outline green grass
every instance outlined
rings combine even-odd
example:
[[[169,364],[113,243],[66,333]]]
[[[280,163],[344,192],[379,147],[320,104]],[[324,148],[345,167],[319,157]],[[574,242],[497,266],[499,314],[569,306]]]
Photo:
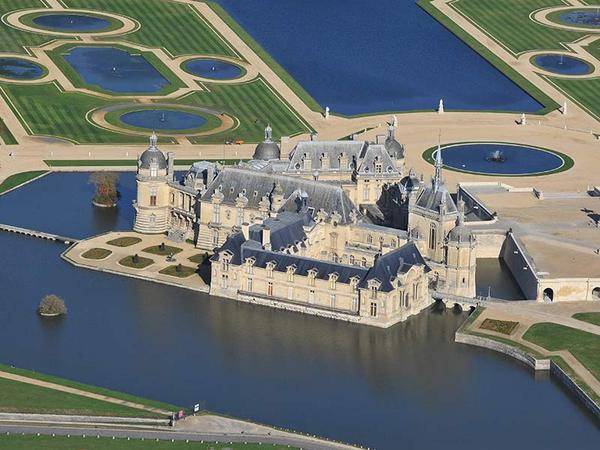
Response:
[[[523,338],[528,341],[538,345],[550,351],[554,351],[567,350],[589,370],[596,378],[600,380],[600,336],[590,333],[565,326],[552,323],[538,323],[531,326],[524,335]]]
[[[203,106],[227,113],[237,118],[240,122],[237,128],[212,135],[191,137],[188,139],[193,143],[222,143],[239,139],[249,142],[261,142],[264,138],[264,128],[270,122],[276,139],[282,136],[291,136],[312,131],[299,117],[295,111],[267,84],[265,80],[260,77],[247,83],[227,85],[205,83],[211,92],[197,92],[182,99],[180,103],[193,106]]]
[[[0,92],[9,103],[14,112],[24,125],[32,134],[37,135],[53,136],[70,140],[77,143],[87,144],[100,143],[112,144],[123,143],[147,143],[147,138],[116,133],[96,126],[86,120],[86,115],[90,110],[108,106],[115,103],[82,93],[63,92],[56,84],[51,83],[31,85],[0,83]]]
[[[82,258],[97,260],[101,260],[107,258],[111,253],[112,255],[112,251],[106,249],[100,248],[93,248],[82,254]]]
[[[175,255],[183,251],[181,248],[166,245],[162,248],[158,245],[152,246],[144,249],[141,251],[148,253],[161,256]]]
[[[210,255],[206,254],[202,253],[204,254],[200,254],[194,255],[188,258],[189,261],[195,263],[199,265],[203,264],[203,263],[206,259],[210,258]]]
[[[489,330],[503,334],[510,335],[518,325],[518,322],[498,320],[486,318],[480,326],[481,329]]]
[[[588,322],[588,323],[600,326],[600,312],[589,312],[587,313],[577,313],[572,316],[574,318],[581,321]]]
[[[217,15],[254,51],[286,84],[311,110],[318,112],[323,112],[324,110],[321,106],[276,60],[265,50],[217,3],[209,1],[207,3]]]
[[[137,261],[134,260],[135,255],[131,255],[124,258],[119,261],[119,264],[126,267],[137,269],[142,269],[147,267],[154,263],[154,260],[140,256],[137,257]]]
[[[486,47],[480,43],[460,27],[431,4],[431,0],[417,0],[417,4],[443,25],[455,35],[483,57],[523,90],[524,90],[544,107],[536,114],[545,114],[560,107],[559,104],[528,80],[520,74]],[[477,3],[484,9],[488,7],[496,9],[495,3],[481,1]],[[502,24],[511,31],[514,25],[510,22]],[[501,13],[498,17],[502,17]]]
[[[48,172],[46,171],[30,171],[12,175],[6,178],[0,185],[0,194],[21,185]]]
[[[15,53],[26,54],[25,47],[34,47],[39,46],[55,38],[54,36],[40,34],[17,29],[7,25],[3,22],[0,22],[0,47],[3,53]],[[0,0],[0,16],[10,12],[22,9],[39,8],[47,7],[41,0]]]
[[[454,8],[476,24],[514,54],[519,54],[523,52],[540,49],[553,50],[566,50],[560,43],[567,42],[572,42],[587,34],[576,31],[563,30],[546,26],[531,20],[529,16],[534,11],[539,9],[560,6],[568,6],[560,0],[496,0],[492,1],[470,0],[459,0],[451,4]]]
[[[142,239],[137,237],[125,236],[126,237],[122,237],[108,241],[107,244],[112,245],[118,247],[128,247],[132,245],[134,245],[142,241]]]
[[[167,411],[176,411],[182,408],[170,404],[143,398],[99,387],[72,381],[62,378],[46,374],[42,374],[34,371],[23,369],[0,364],[0,370],[2,371],[40,380],[74,388],[127,401],[138,403],[151,407]],[[140,410],[140,414],[144,414],[144,411]]]
[[[53,414],[71,414],[86,415],[144,417],[157,417],[157,414],[117,404],[102,401],[21,382],[0,378],[0,412],[44,413]]]
[[[46,53],[63,74],[71,81],[74,87],[87,89],[110,95],[116,97],[133,95],[128,92],[115,92],[104,89],[97,85],[89,84],[82,79],[79,72],[72,67],[65,59],[65,55],[77,47],[98,47],[115,48],[126,52],[130,55],[139,55],[151,65],[168,81],[167,85],[157,92],[139,93],[135,95],[142,95],[161,96],[170,94],[180,88],[187,87],[153,52],[145,52],[122,45],[94,43],[95,44],[69,43],[56,48]]]
[[[536,147],[531,145],[524,145],[533,148],[538,148],[556,155],[562,158],[564,162],[563,166],[551,171],[538,174],[537,173],[512,175],[510,174],[493,174],[479,173],[467,170],[462,170],[454,167],[444,166],[444,169],[456,172],[488,176],[511,177],[529,177],[550,175],[566,171],[572,168],[575,164],[573,159],[567,155],[558,151],[540,147]],[[433,165],[434,164],[433,155],[437,149],[437,145],[429,148],[423,152],[422,157],[429,163]],[[445,144],[445,146],[463,144],[469,144],[474,142],[455,142],[457,143]],[[491,143],[508,144],[512,144],[507,142],[489,142]],[[445,147],[442,146],[442,153]]]
[[[19,143],[1,118],[0,121],[0,136],[4,142],[5,145],[15,145]]]
[[[162,0],[65,0],[64,2],[68,7],[90,9],[120,14],[138,21],[141,26],[139,30],[117,38],[117,39],[150,47],[163,48],[170,54],[174,56],[194,54],[223,55],[237,57],[234,51],[218,32],[199,15],[194,8],[188,5]]]
[[[173,442],[169,441],[137,440],[116,439],[88,437],[84,438],[80,437],[42,436],[22,435],[0,435],[0,447],[15,450],[72,450],[76,449],[95,450],[224,450],[228,449],[233,450],[293,450],[298,448],[280,445],[243,443],[208,443],[177,441]]]
[[[554,85],[573,101],[577,103],[585,109],[597,119],[600,120],[600,103],[598,100],[600,97],[600,78],[597,77],[588,79],[569,79],[544,76],[545,79]]]
[[[159,273],[180,278],[186,278],[196,274],[197,268],[182,265],[178,270],[179,265],[171,265],[162,270],[161,269]]]
[[[61,39],[64,37],[68,38],[70,34],[76,35],[77,34],[65,28],[61,29],[53,27],[46,27],[35,23],[34,21],[38,16],[60,15],[65,13],[62,11],[57,11],[53,10],[52,12],[35,12],[26,14],[20,17],[20,22],[28,26],[53,32],[61,32],[65,35],[60,37]],[[99,14],[88,14],[92,17],[98,17],[111,23],[100,31],[104,33],[112,31],[122,28],[123,24],[121,21],[105,15]]]

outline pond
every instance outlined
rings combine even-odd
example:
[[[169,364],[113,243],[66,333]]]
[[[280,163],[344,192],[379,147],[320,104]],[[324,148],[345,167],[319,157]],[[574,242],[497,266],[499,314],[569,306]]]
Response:
[[[561,54],[542,54],[544,55],[539,55],[533,58],[533,63],[538,67],[549,72],[565,75],[584,75],[590,73],[594,68],[584,60],[570,56]]]
[[[218,80],[229,80],[237,78],[242,75],[242,69],[238,65],[221,60],[216,59],[198,58],[187,61],[183,66],[184,70],[200,77]]]
[[[207,120],[202,116],[196,113],[189,112],[171,109],[145,109],[143,110],[133,111],[125,113],[119,117],[119,120],[128,125],[149,130],[173,130],[180,131],[196,129],[206,124]]]
[[[144,56],[131,54],[124,50],[113,47],[76,46],[69,50],[63,57],[78,74],[85,83],[97,86],[103,90],[114,93],[156,93],[169,86],[169,82]]]
[[[564,23],[574,25],[588,27],[600,27],[600,9],[593,10],[589,9],[585,9],[583,10],[578,10],[570,11],[560,15],[560,21]]]
[[[508,175],[515,176],[547,173],[561,168],[565,163],[562,157],[555,153],[542,149],[522,145],[498,143],[468,143],[466,144],[458,144],[442,147],[442,153],[444,166],[465,172],[492,175]]]
[[[45,28],[58,31],[79,32],[91,32],[102,31],[110,27],[111,23],[109,20],[96,16],[84,14],[44,14],[33,17],[32,22],[36,25]]]
[[[391,111],[430,110],[436,109],[442,97],[447,109],[483,110],[538,111],[542,106],[417,5],[414,0],[381,0],[376,3],[366,0],[331,1],[313,0],[216,0],[236,21],[324,107],[329,106],[332,112],[349,115]]]
[[[474,449],[503,450],[515,445],[531,450],[598,449],[600,438],[594,421],[573,397],[547,376],[534,376],[530,370],[511,359],[489,351],[453,343],[454,332],[467,316],[447,310],[427,311],[387,330],[377,329],[239,303],[181,289],[72,267],[59,258],[64,245],[0,232],[0,286],[0,362],[186,406],[199,402],[203,407],[223,413],[381,449]],[[132,226],[131,201],[136,184],[132,173],[120,176],[121,206],[109,218],[99,215],[89,202],[94,188],[87,183],[89,174],[50,175],[0,198],[0,221],[79,236]],[[60,320],[42,320],[34,311],[40,299],[50,292],[64,297],[70,312]]]
[[[32,61],[20,58],[4,57],[0,59],[0,77],[18,80],[31,80],[39,78],[44,74],[44,69],[41,65],[37,64]]]

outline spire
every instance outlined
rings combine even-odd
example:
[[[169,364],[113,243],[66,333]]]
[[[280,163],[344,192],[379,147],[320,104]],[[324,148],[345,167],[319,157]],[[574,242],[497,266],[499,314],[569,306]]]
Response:
[[[461,197],[458,202],[458,212],[459,212],[457,220],[457,226],[462,226],[464,225],[465,217],[465,204],[464,199],[463,201]]]
[[[392,125],[395,129],[397,126],[397,116],[395,115],[393,115]]]
[[[439,187],[443,184],[442,173],[443,164],[442,155],[442,151],[440,142],[440,138],[438,141],[438,147],[436,153],[435,165],[434,186],[434,190],[437,191]]]
[[[152,148],[156,148],[158,140],[158,138],[154,130],[152,134],[150,137],[150,147]]]
[[[272,139],[272,129],[268,123],[267,126],[264,131],[265,142],[266,141],[271,141]]]

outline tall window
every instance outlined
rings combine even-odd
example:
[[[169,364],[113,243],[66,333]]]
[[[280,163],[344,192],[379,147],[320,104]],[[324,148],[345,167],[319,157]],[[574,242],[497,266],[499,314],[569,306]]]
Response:
[[[150,206],[156,206],[157,204],[157,193],[156,188],[153,188],[150,192]]]
[[[377,317],[377,303],[375,302],[371,302],[370,305],[370,316],[373,317]]]
[[[153,177],[157,177],[158,175],[158,167],[154,165],[153,164],[150,168],[150,176]]]
[[[330,236],[330,247],[333,249],[337,249],[337,237],[338,239],[337,233],[331,233]]]
[[[359,303],[359,298],[357,294],[354,294],[352,298],[352,311],[358,311]]]
[[[369,199],[369,186],[367,185],[366,184],[363,188],[363,201],[368,201]]]
[[[294,287],[292,286],[288,286],[288,298],[289,300],[293,300],[294,298]]]
[[[436,248],[436,230],[434,225],[432,224],[430,228],[429,241],[429,247],[432,251],[433,250]]]
[[[219,242],[219,232],[218,230],[214,230],[213,233],[213,244],[214,246],[218,246]]]
[[[215,205],[217,204],[213,205],[213,222],[215,223],[219,223],[220,221],[220,205]]]
[[[237,226],[241,227],[243,223],[244,219],[244,208],[240,207],[238,208],[237,209]]]
[[[309,300],[308,298],[309,304],[313,304],[315,301],[315,291],[314,289],[310,289],[309,292]]]
[[[273,296],[273,282],[268,282],[267,285],[267,295],[269,296]]]
[[[331,294],[330,297],[330,306],[333,308],[337,307],[336,306],[336,296],[335,294]]]
[[[228,286],[228,275],[226,274],[222,274],[221,281],[221,288],[227,288]]]
[[[253,282],[252,278],[248,278],[247,281],[247,290],[248,292],[252,292],[253,290]]]
[[[370,298],[373,299],[377,299],[377,287],[373,286],[370,289]]]
[[[222,270],[225,272],[229,270],[229,260],[227,258],[223,257],[222,264]]]
[[[367,238],[367,244],[371,244],[373,243],[373,239],[372,235],[368,235]]]
[[[355,263],[355,259],[354,255],[350,255],[349,258],[349,263],[352,265],[356,264]]]

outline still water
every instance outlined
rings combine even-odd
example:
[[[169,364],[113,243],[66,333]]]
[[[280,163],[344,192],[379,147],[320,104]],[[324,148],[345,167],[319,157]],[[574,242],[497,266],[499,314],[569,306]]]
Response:
[[[535,377],[529,369],[495,353],[453,343],[453,333],[466,316],[446,310],[439,312],[427,311],[386,331],[244,304],[161,285],[74,268],[58,258],[65,247],[55,243],[0,233],[0,361],[180,405],[190,405],[198,401],[211,410],[383,449],[503,449],[516,445],[529,449],[598,449],[600,434],[592,419],[569,394],[551,379]],[[112,217],[98,216],[88,204],[93,190],[84,174],[52,175],[0,198],[0,220],[79,236],[132,225],[130,202],[135,183],[132,175],[121,176],[122,206]],[[40,298],[50,292],[65,298],[70,314],[56,321],[41,320],[34,312]]]
[[[376,2],[365,0],[245,0],[217,0],[227,11],[238,22],[324,107],[329,106],[331,111],[348,115],[400,110],[435,109],[442,97],[447,109],[537,111],[541,106],[532,98],[424,11],[412,0],[380,0]]]

